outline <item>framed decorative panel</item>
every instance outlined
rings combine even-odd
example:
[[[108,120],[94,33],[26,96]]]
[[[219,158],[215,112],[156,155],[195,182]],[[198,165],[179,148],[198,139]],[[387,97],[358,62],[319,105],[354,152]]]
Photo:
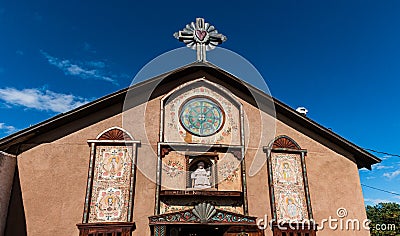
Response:
[[[113,127],[103,132],[94,140],[87,140],[91,148],[91,153],[88,174],[87,189],[86,194],[84,211],[82,224],[77,225],[81,232],[89,232],[102,229],[105,233],[122,232],[121,223],[132,225],[132,217],[134,192],[136,153],[137,145],[141,142],[133,140],[132,136],[122,129],[117,127]]]
[[[311,204],[309,192],[305,161],[306,150],[300,148],[298,144],[290,138],[286,136],[280,136],[275,139],[273,143],[267,147],[264,147],[264,151],[267,152],[269,185],[270,189],[271,208],[274,221],[273,226],[279,224],[310,222],[309,224],[312,224],[313,220]],[[284,235],[287,233],[302,233],[301,229],[295,231],[285,232],[277,228],[273,228],[274,235]]]
[[[299,154],[281,153],[271,153],[272,177],[272,181],[274,189],[274,193],[276,213],[277,220],[286,222],[293,221],[301,221],[308,218],[308,213],[304,188],[302,172],[302,167],[301,159]]]
[[[231,153],[226,153],[219,159],[217,168],[218,170],[217,179],[218,177],[218,184],[219,190],[224,191],[241,191],[242,189],[242,178],[241,174],[242,164],[241,160],[236,157],[235,154]]]
[[[128,211],[131,194],[130,188],[131,184],[131,177],[133,173],[133,167],[132,146],[96,146],[95,163],[92,190],[88,223],[108,221],[109,222],[124,222],[129,220],[128,217],[129,213]]]
[[[186,159],[184,154],[174,151],[172,151],[162,159],[162,166],[161,170],[162,182],[162,189],[169,189],[182,190],[186,189]]]

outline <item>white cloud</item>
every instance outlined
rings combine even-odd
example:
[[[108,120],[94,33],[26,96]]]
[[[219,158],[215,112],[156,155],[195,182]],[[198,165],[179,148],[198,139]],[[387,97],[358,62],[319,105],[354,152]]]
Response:
[[[64,112],[68,111],[84,104],[89,100],[69,94],[58,93],[48,90],[41,90],[36,88],[19,90],[14,88],[5,88],[0,90],[0,99],[4,101],[6,104],[23,106],[23,107],[35,109],[43,111]]]
[[[386,199],[375,199],[365,198],[364,201],[365,203],[369,202],[367,203],[373,203],[371,204],[375,205],[379,203],[384,203],[393,202],[393,201]]]
[[[400,204],[400,196],[394,196],[394,198],[397,199],[391,202],[395,202],[399,204]]]
[[[103,80],[118,85],[117,80],[113,78],[108,74],[100,70],[105,67],[105,62],[94,61],[83,63],[74,63],[69,60],[62,60],[58,58],[54,57],[43,51],[40,51],[43,55],[51,65],[55,66],[63,71],[66,75],[70,75],[79,77],[83,79],[94,79]],[[86,68],[82,65],[92,67],[92,69]]]
[[[393,172],[388,172],[383,174],[383,176],[388,178],[391,179],[392,179],[400,175],[400,170],[397,170]]]
[[[391,169],[394,167],[392,166],[386,166],[381,163],[379,163],[377,164],[372,166],[374,170],[375,169],[379,170],[384,169]]]
[[[0,130],[2,130],[5,132],[3,133],[9,134],[13,133],[18,130],[13,126],[7,125],[4,123],[0,123]]]
[[[381,157],[382,160],[386,160],[392,157],[391,155],[383,155],[385,156]]]

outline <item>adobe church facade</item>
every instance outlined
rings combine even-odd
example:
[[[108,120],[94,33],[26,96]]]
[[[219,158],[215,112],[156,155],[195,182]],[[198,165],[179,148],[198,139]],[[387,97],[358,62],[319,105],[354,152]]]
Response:
[[[331,216],[340,220],[357,219],[362,222],[366,217],[358,170],[364,167],[369,169],[380,160],[376,157],[238,78],[207,62],[205,51],[227,39],[202,19],[197,20],[175,36],[197,50],[198,61],[109,95],[4,138],[0,140],[0,176],[2,180],[0,198],[1,230],[7,235],[21,235],[138,236],[191,236],[214,235],[234,236],[239,235],[294,236],[370,235],[367,230],[322,228],[324,220]]]

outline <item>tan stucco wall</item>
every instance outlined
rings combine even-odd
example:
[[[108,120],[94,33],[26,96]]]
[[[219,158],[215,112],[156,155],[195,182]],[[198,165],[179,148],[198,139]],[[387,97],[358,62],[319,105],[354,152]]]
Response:
[[[326,219],[330,216],[336,219],[341,219],[336,215],[337,208],[345,208],[349,215],[343,220],[353,219],[357,219],[361,222],[367,219],[357,166],[355,163],[312,139],[300,133],[281,122],[277,122],[277,128],[278,132],[277,135],[284,134],[288,135],[296,140],[301,147],[307,149],[306,164],[310,191],[310,195],[314,218],[321,226],[322,219]],[[317,235],[369,235],[369,232],[364,230],[358,231],[349,231],[349,232],[337,230],[336,231],[330,230],[327,224],[325,224],[325,230],[320,231]]]
[[[146,104],[139,105],[123,115],[117,115],[97,123],[49,143],[42,144],[18,156],[19,171],[26,218],[28,235],[72,235],[78,235],[78,231],[75,225],[81,222],[82,218],[90,153],[90,149],[87,143],[87,139],[93,139],[100,133],[106,129],[115,126],[122,126],[130,132],[136,140],[140,140],[141,144],[138,148],[138,170],[136,176],[134,219],[136,223],[136,229],[133,234],[138,236],[150,235],[150,229],[148,225],[148,217],[154,214],[155,188],[154,179],[155,179],[157,143],[159,138],[160,110],[160,96]],[[277,130],[276,135],[284,134],[291,137],[303,148],[308,150],[306,161],[314,217],[318,222],[329,216],[335,217],[337,208],[344,207],[349,211],[349,217],[362,219],[366,217],[360,183],[356,164],[279,120],[276,124]],[[250,173],[250,167],[254,159],[265,160],[265,153],[261,150],[262,146],[267,146],[271,138],[273,131],[271,127],[263,127],[263,135],[259,135],[261,120],[271,120],[267,115],[259,116],[258,110],[242,100],[245,112],[246,156],[246,171]],[[258,217],[264,217],[265,213],[271,219],[269,192],[266,163],[262,167],[254,176],[247,176],[247,187],[249,214]],[[317,233],[317,235],[368,235],[368,233],[349,233],[325,230]],[[266,229],[266,235],[271,235],[271,231]]]
[[[95,139],[98,134],[111,127],[117,126],[122,127],[123,116],[119,114],[49,143],[44,143],[25,152],[18,156],[18,162],[23,201],[28,235],[50,236],[55,235],[78,235],[76,224],[82,222],[85,195],[90,154],[90,148],[87,143],[87,139]],[[136,140],[142,141],[137,150],[138,155],[137,162],[140,169],[146,171],[145,175],[138,171],[136,177],[134,214],[133,218],[139,231],[133,235],[149,235],[148,217],[154,213],[154,200],[155,186],[149,178],[155,178],[156,148],[156,141],[151,144],[145,137],[144,126],[144,117],[137,114],[143,114],[146,106],[141,105],[130,110],[135,118],[131,121],[127,122],[126,127]],[[147,119],[150,123],[147,133],[152,141],[157,136],[151,131],[158,127],[158,117],[153,124],[151,118]],[[61,128],[68,130],[68,126]]]
[[[121,123],[121,116],[118,115],[109,119],[103,121],[57,140],[51,143],[44,143],[18,156],[18,163],[23,201],[24,205],[27,228],[28,235],[78,235],[76,224],[82,222],[83,209],[86,189],[89,159],[90,155],[90,148],[87,143],[87,139],[93,139],[101,132],[109,127],[117,125]]]
[[[7,153],[0,151],[0,178],[1,182],[0,187],[0,235],[3,235],[5,229],[8,210],[10,198],[12,187],[14,176],[16,161],[16,157]]]
[[[366,214],[357,166],[354,162],[321,144],[319,142],[295,129],[296,125],[276,120],[276,136],[282,135],[286,135],[294,139],[302,148],[307,150],[306,162],[312,208],[315,221],[321,226],[321,221],[330,217],[340,220],[336,213],[338,208],[344,208],[348,211],[348,215],[343,222],[349,219],[357,219],[361,222],[366,219]],[[266,165],[254,176],[247,176],[248,193],[249,214],[254,216],[261,217],[267,214],[268,220],[272,219],[271,215],[270,200],[268,188],[268,178]],[[250,137],[246,154],[246,160],[247,172],[249,172],[252,161],[266,155],[258,148],[257,127],[256,125],[246,130],[246,135]],[[324,230],[318,231],[317,235],[323,236],[342,235],[369,235],[369,232],[364,230],[358,231],[350,231],[330,230],[326,222]],[[269,119],[266,114],[258,115],[259,112],[253,107],[245,102],[241,101],[244,105],[244,109],[249,119],[249,124],[260,124],[260,117],[264,117],[265,121]],[[272,231],[268,228],[265,232],[266,235],[272,235]],[[269,142],[263,144],[263,146],[267,146]]]

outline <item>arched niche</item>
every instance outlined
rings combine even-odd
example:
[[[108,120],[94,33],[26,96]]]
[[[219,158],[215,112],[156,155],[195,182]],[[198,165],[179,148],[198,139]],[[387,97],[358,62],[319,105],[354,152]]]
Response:
[[[96,138],[98,140],[134,140],[133,136],[130,133],[123,129],[119,127],[113,127],[109,128],[100,133]]]
[[[194,183],[192,178],[191,177],[192,173],[196,171],[198,168],[199,163],[202,162],[204,165],[204,169],[210,173],[210,179],[209,177],[210,183],[210,187],[212,188],[216,188],[217,186],[216,179],[216,175],[217,175],[215,166],[216,162],[216,158],[208,157],[203,157],[205,156],[201,157],[196,157],[192,159],[188,159],[187,166],[187,185],[186,187],[190,189],[194,187]]]
[[[279,149],[296,150],[301,150],[301,147],[293,139],[288,136],[284,135],[280,135],[273,140],[270,145],[269,145],[271,149]]]

